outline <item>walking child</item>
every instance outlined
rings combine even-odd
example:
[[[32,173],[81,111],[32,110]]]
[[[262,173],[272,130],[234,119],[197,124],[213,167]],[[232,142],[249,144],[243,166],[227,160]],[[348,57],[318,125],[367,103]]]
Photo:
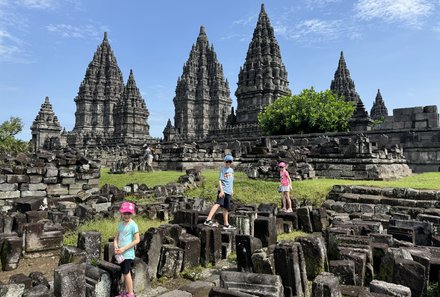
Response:
[[[213,227],[218,225],[212,219],[219,207],[222,207],[223,211],[223,219],[224,223],[223,230],[232,230],[237,228],[230,225],[228,219],[229,210],[232,197],[233,193],[234,171],[231,167],[233,160],[233,156],[228,154],[224,158],[224,166],[220,169],[218,185],[218,190],[217,201],[212,207],[204,224],[205,225]]]
[[[292,188],[292,182],[289,173],[286,169],[286,163],[281,161],[278,165],[280,169],[280,189],[282,200],[282,211],[288,212],[292,212],[292,203],[290,197],[290,191]]]
[[[134,297],[133,284],[131,269],[135,255],[134,247],[140,241],[138,224],[137,225],[132,218],[135,212],[135,207],[133,203],[127,202],[123,202],[120,207],[121,219],[117,227],[117,231],[114,242],[115,257],[120,265],[123,276],[126,291],[115,297]]]

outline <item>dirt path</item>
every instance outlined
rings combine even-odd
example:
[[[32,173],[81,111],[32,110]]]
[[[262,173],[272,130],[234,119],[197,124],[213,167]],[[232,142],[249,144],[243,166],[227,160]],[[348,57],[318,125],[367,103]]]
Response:
[[[42,272],[49,282],[53,280],[53,270],[58,266],[59,256],[54,256],[52,257],[43,257],[32,259],[21,258],[17,269],[10,271],[0,271],[0,280],[4,283],[9,283],[9,277],[13,275],[21,273],[27,276],[32,272],[39,271],[37,272]]]

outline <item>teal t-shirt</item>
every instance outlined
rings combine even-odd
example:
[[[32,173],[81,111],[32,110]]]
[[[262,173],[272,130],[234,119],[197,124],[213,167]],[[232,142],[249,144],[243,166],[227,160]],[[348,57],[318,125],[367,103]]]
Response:
[[[222,167],[219,174],[219,180],[221,181],[222,187],[224,193],[232,195],[233,193],[234,172],[235,171],[231,168],[226,167]]]
[[[118,225],[118,247],[121,248],[128,245],[129,244],[134,241],[134,237],[136,233],[139,233],[139,229],[137,224],[132,220],[126,226],[122,220]],[[135,257],[134,247],[132,247],[124,252],[123,255],[125,259],[134,259]]]

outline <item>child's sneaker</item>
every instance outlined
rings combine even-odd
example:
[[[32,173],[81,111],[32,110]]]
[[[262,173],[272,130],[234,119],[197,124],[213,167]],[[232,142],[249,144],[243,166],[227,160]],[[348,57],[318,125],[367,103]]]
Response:
[[[135,295],[133,294],[126,294],[125,297],[135,297]]]
[[[284,212],[288,211],[287,210],[286,208],[283,208],[279,211]]]
[[[231,225],[224,225],[223,228],[223,230],[234,230],[237,228]]]
[[[117,297],[127,297],[128,296],[124,290],[119,293],[121,294],[114,296]]]
[[[218,225],[218,224],[211,220],[205,220],[204,225],[212,227],[217,227]]]
[[[290,208],[285,211],[289,213],[293,212],[292,208]]]

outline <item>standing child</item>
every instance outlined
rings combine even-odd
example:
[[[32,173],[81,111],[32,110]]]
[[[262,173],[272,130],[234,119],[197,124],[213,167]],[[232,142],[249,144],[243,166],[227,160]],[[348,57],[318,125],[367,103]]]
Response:
[[[231,167],[233,160],[233,156],[228,154],[224,158],[224,167],[221,168],[219,176],[218,187],[218,194],[216,203],[212,207],[204,224],[213,227],[218,226],[212,219],[219,207],[223,207],[223,217],[224,223],[223,230],[232,230],[237,228],[230,225],[228,219],[228,215],[233,193],[234,171]]]
[[[281,180],[280,190],[282,198],[282,207],[283,205],[282,211],[288,212],[292,212],[292,203],[290,197],[290,191],[292,187],[291,183],[292,185],[291,179],[289,173],[286,169],[286,163],[281,161],[278,165],[280,169],[280,182]],[[287,203],[287,207],[286,209],[286,205]]]
[[[120,265],[124,280],[125,288],[125,292],[115,297],[134,297],[133,284],[131,269],[135,255],[134,249],[135,245],[139,243],[140,239],[138,226],[131,217],[135,212],[134,204],[129,202],[123,202],[120,207],[121,219],[120,223],[118,224],[117,231],[114,242],[115,256],[117,258]]]

